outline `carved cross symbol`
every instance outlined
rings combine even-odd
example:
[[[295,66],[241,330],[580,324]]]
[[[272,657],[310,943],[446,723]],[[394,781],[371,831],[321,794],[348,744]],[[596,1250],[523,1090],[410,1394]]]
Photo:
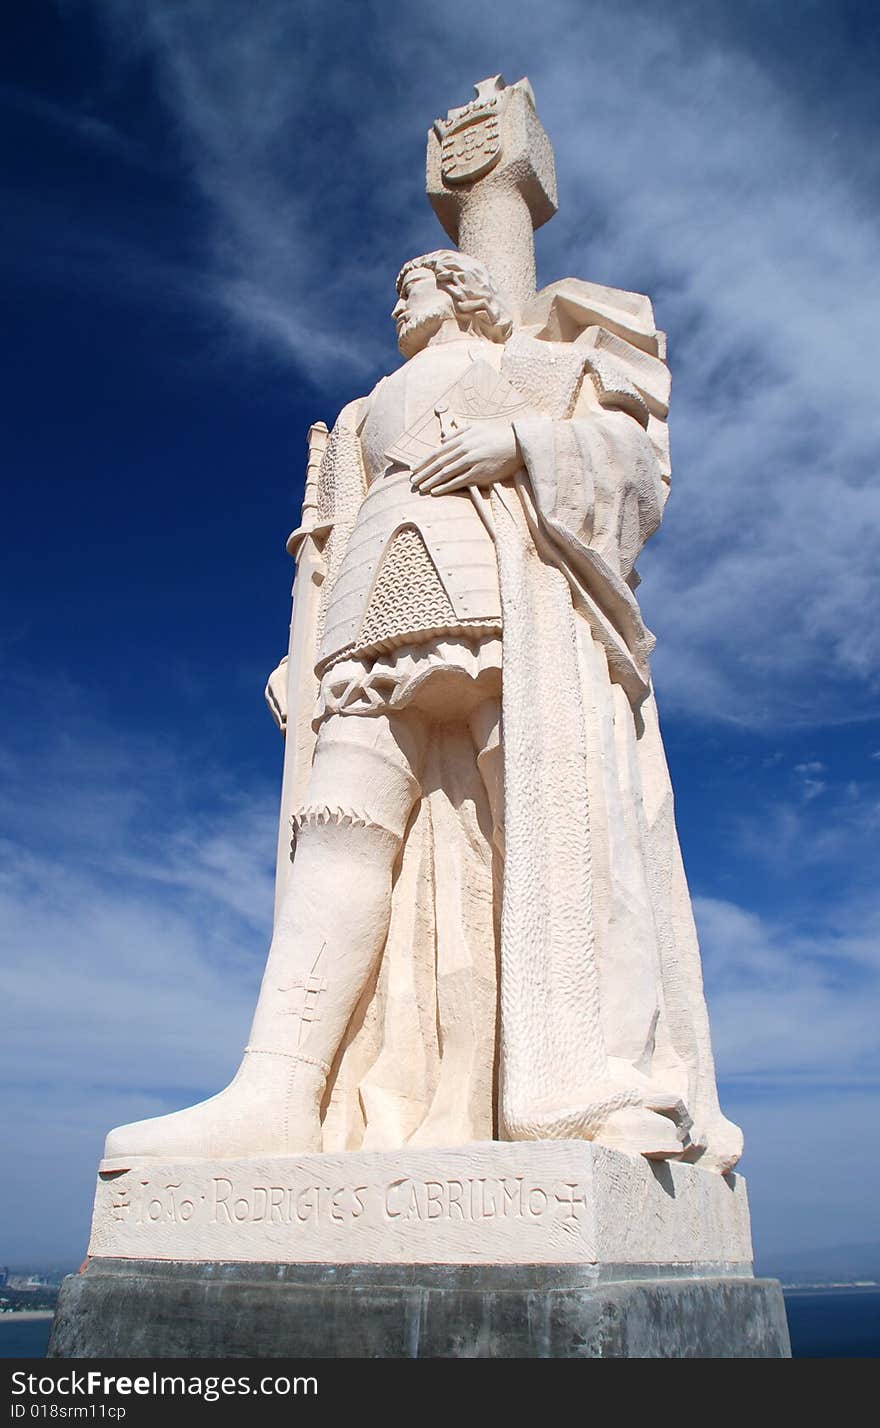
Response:
[[[320,976],[317,969],[326,946],[324,941],[314,961],[310,973],[304,978],[298,978],[279,987],[279,991],[286,993],[293,992],[302,992],[302,997],[294,997],[294,1005],[286,1009],[283,1014],[299,1016],[300,1022],[300,1041],[303,1023],[310,1024],[322,1019],[317,1005],[320,994],[328,988],[327,979]]]
[[[300,1014],[304,1020],[311,1021],[319,1019],[316,1013],[316,1000],[321,991],[327,990],[327,980],[312,974],[304,980],[296,980],[284,986],[281,990],[287,992],[303,990],[302,1008],[290,1008],[286,1014]],[[310,1002],[309,997],[316,998]]]
[[[114,1188],[111,1193],[111,1213],[114,1219],[122,1221],[126,1219],[131,1209],[130,1192],[127,1188]]]
[[[568,1192],[568,1196],[557,1191],[555,1196],[556,1202],[565,1207],[566,1212],[562,1218],[575,1221],[578,1217],[577,1206],[582,1205],[586,1208],[586,1197],[582,1189],[579,1195],[574,1194],[579,1187],[577,1183],[567,1183],[563,1186],[563,1190]]]

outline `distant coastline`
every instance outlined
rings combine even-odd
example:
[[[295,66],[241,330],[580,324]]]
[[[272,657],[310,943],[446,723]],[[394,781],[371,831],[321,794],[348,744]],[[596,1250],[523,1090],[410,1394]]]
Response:
[[[819,1293],[824,1291],[859,1290],[863,1289],[873,1291],[880,1289],[880,1281],[870,1280],[844,1281],[824,1281],[812,1283],[799,1282],[795,1283],[788,1283],[783,1280],[780,1285],[786,1293]]]

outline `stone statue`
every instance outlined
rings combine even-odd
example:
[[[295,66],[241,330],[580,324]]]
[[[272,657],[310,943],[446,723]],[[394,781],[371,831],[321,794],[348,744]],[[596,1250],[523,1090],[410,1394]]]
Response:
[[[242,1066],[228,1088],[199,1106],[111,1131],[105,1165],[137,1157],[234,1157],[509,1141],[588,1140],[631,1154],[683,1160],[726,1173],[739,1159],[742,1135],[719,1110],[696,938],[647,662],[653,643],[636,603],[636,558],[660,523],[669,483],[665,346],[646,297],[567,278],[535,293],[533,230],[556,210],[552,155],[526,80],[508,88],[499,78],[479,84],[475,100],[438,121],[429,135],[428,191],[457,247],[413,257],[399,272],[394,317],[403,364],[341,413],[332,431],[313,427],[302,524],[288,543],[298,560],[290,654],[270,679],[267,698],[287,735],[276,922],[260,996]]]

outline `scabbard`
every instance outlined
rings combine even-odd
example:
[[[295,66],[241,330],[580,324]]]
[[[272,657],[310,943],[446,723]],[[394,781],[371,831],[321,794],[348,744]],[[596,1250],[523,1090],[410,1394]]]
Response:
[[[296,572],[292,589],[292,605],[287,666],[287,713],[276,870],[275,915],[278,911],[292,863],[291,816],[298,803],[303,802],[314,752],[315,737],[311,724],[318,688],[315,672],[318,617],[326,569],[322,551],[330,526],[317,524],[317,479],[328,436],[326,425],[318,422],[309,429],[307,474],[300,526],[288,537],[287,548],[296,561]]]

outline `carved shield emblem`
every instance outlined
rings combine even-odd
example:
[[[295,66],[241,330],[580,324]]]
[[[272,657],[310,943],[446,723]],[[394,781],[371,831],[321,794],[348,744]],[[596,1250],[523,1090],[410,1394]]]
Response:
[[[493,106],[489,113],[466,118],[457,125],[450,126],[443,135],[441,145],[442,179],[449,184],[471,182],[481,177],[492,169],[498,161],[501,153],[500,132],[500,122],[497,107]]]

